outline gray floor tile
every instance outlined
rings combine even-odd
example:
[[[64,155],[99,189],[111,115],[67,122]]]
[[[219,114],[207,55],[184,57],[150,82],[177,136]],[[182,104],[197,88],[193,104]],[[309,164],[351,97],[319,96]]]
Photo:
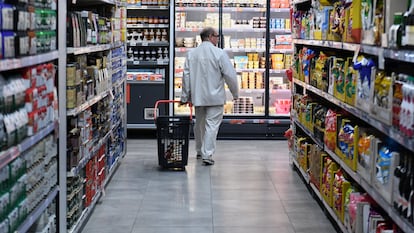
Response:
[[[335,230],[307,189],[300,177],[292,168],[289,161],[286,141],[268,140],[247,141],[231,140],[219,140],[214,158],[217,163],[213,166],[202,166],[200,161],[195,158],[194,140],[190,140],[188,164],[184,171],[161,170],[158,165],[157,150],[157,141],[153,139],[136,139],[127,141],[127,153],[105,190],[105,195],[100,199],[82,233],[112,233],[116,232],[137,233],[267,233],[275,232],[280,233],[331,233]]]
[[[134,227],[132,231],[132,233],[213,233],[213,228],[211,227],[143,227],[139,226],[141,227]]]
[[[277,228],[273,227],[268,227],[259,226],[255,227],[215,227],[214,229],[214,233],[277,233],[295,233],[294,229],[290,226],[278,226]]]

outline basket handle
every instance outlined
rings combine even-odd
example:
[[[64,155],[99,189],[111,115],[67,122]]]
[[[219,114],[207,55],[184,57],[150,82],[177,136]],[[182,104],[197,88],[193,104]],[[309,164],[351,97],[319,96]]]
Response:
[[[181,103],[181,101],[177,100],[160,100],[156,101],[154,109],[154,121],[155,121],[157,117],[157,113],[158,105],[161,103]],[[192,104],[190,102],[185,104],[189,105],[188,106],[190,110],[190,120],[192,120]]]

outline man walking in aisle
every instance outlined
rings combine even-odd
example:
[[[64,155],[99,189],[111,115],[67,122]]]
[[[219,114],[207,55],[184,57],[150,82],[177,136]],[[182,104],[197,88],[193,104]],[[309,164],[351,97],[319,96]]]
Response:
[[[216,141],[218,130],[223,118],[223,110],[226,100],[225,85],[226,83],[234,99],[238,99],[238,85],[236,72],[227,55],[222,49],[216,47],[219,39],[219,35],[215,29],[208,27],[201,31],[200,36],[202,41],[201,45],[188,53],[185,61],[182,88],[181,103],[191,103],[195,108],[195,116],[196,120],[194,130],[196,145],[197,158],[203,158],[203,165],[213,165],[214,161],[212,158],[216,148]]]

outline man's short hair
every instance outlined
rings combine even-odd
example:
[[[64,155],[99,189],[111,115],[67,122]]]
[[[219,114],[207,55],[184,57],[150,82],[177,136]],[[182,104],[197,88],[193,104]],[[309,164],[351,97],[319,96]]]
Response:
[[[213,34],[214,34],[215,30],[215,29],[211,27],[206,27],[208,28],[204,28],[200,33],[200,36],[202,40],[203,41],[207,41],[209,36]]]

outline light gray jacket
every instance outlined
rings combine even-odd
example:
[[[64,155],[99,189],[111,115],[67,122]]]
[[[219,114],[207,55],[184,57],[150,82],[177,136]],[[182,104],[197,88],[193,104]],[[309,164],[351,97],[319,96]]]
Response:
[[[201,45],[193,50],[188,52],[184,66],[184,71],[182,83],[182,89],[181,102],[191,102],[195,106],[211,106],[222,105],[226,102],[225,83],[226,83],[234,99],[238,99],[239,92],[238,83],[235,69],[231,63],[227,54],[222,49],[218,48],[208,41],[203,41]]]

